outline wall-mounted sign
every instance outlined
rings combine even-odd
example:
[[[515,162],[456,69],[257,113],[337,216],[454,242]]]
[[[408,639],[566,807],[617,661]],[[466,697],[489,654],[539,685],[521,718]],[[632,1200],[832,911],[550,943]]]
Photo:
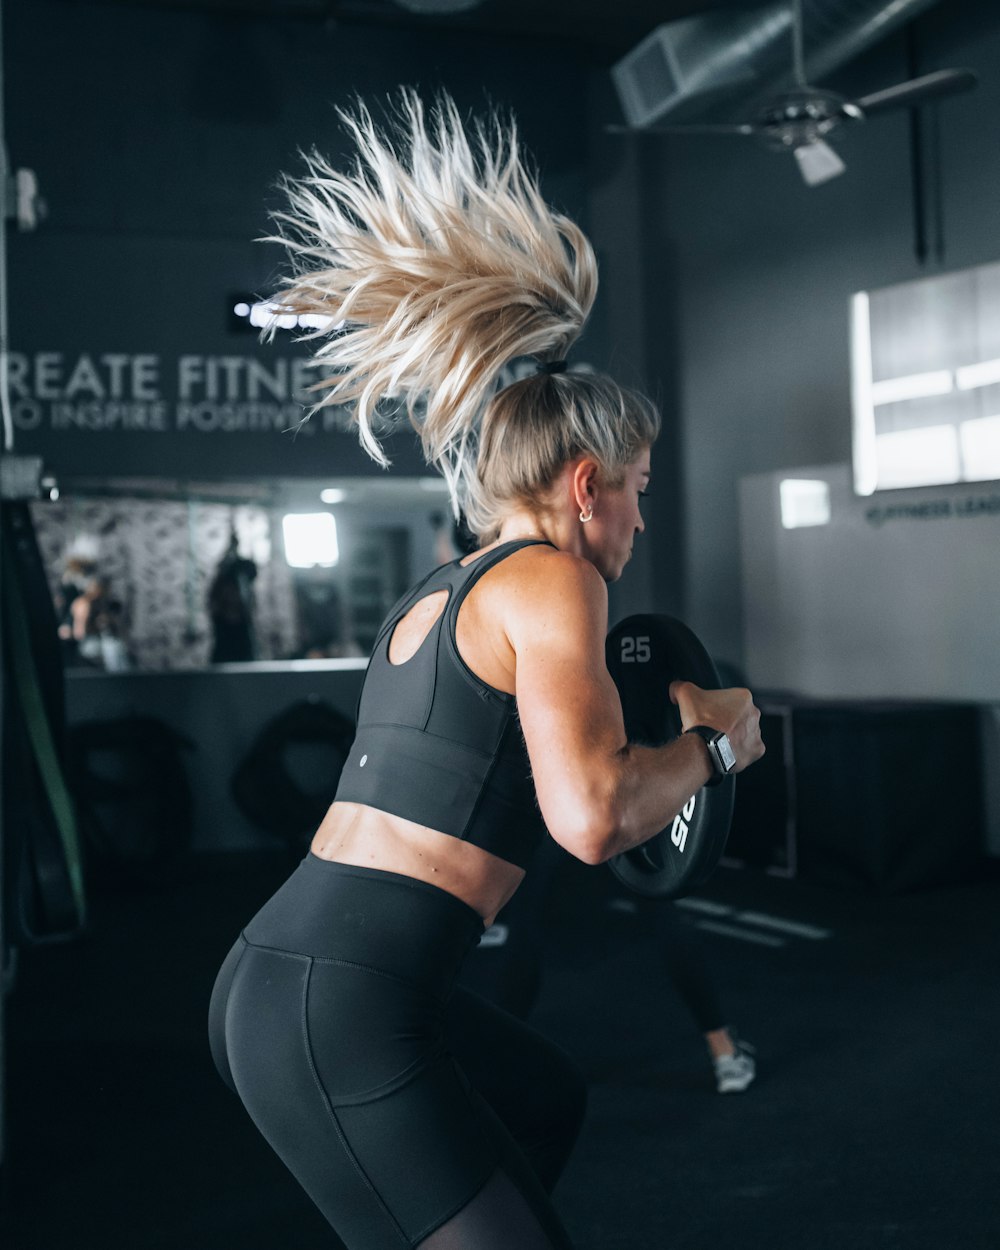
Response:
[[[9,371],[13,417],[16,429],[84,430],[96,432],[115,430],[162,433],[174,430],[202,433],[285,432],[297,427],[306,434],[345,428],[346,418],[339,409],[322,410],[316,421],[303,423],[309,401],[308,388],[316,382],[316,370],[306,358],[280,358],[266,362],[254,356],[189,354],[170,359],[155,353],[82,353],[72,356],[54,350],[27,354],[11,353]]]
[[[867,506],[864,511],[865,520],[870,524],[877,527],[887,522],[905,520],[933,520],[990,516],[1000,516],[1000,493],[983,496],[971,496]]]
[[[44,349],[31,353],[10,353],[9,384],[17,451],[43,455],[48,470],[62,475],[128,475],[233,476],[285,474],[351,475],[381,471],[360,448],[346,408],[328,407],[306,419],[311,405],[310,388],[321,374],[305,356],[95,351],[72,353]],[[406,473],[426,471],[415,438],[406,430],[388,439],[385,445],[396,470]]]
[[[10,353],[9,384],[17,451],[42,456],[48,472],[64,476],[172,476],[205,478],[290,475],[351,476],[383,472],[360,447],[348,407],[326,407],[308,417],[312,401],[310,390],[323,375],[306,355],[274,355],[42,350],[31,353]],[[382,440],[394,472],[410,475],[427,473],[417,440],[403,416],[400,431]],[[501,369],[497,386],[507,385],[537,369],[533,361],[519,360]],[[571,366],[576,371],[591,372],[594,367],[580,360]]]

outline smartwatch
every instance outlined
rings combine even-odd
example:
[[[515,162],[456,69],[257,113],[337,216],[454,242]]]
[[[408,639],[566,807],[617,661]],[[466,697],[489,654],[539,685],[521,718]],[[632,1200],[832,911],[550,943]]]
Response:
[[[713,776],[705,784],[711,786],[719,784],[722,779],[735,771],[737,760],[727,734],[705,726],[693,726],[684,733],[695,734],[705,741],[714,770]]]

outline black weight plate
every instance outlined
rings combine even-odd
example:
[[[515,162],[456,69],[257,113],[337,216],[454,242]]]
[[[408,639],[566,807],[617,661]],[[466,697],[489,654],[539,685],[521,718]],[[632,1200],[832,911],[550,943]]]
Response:
[[[721,687],[714,663],[696,635],[678,619],[656,615],[637,615],[624,619],[609,633],[606,644],[607,666],[621,697],[628,741],[649,746],[661,746],[682,733],[679,712],[669,699],[669,686],[673,680],[688,680],[707,690]],[[722,855],[731,822],[734,801],[735,779],[727,776],[719,785],[701,788],[671,824],[638,847],[610,859],[609,866],[619,881],[640,895],[668,899],[688,894],[711,874]]]

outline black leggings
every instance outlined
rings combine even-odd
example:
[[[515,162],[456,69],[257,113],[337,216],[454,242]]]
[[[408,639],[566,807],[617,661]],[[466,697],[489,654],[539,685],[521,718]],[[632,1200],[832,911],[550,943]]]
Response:
[[[679,915],[675,904],[660,900],[639,900],[645,912],[662,964],[678,995],[693,1017],[700,1031],[705,1034],[726,1027],[726,1018],[722,1013],[714,979],[704,957],[702,944],[689,917]]]
[[[584,1117],[584,1082],[569,1057],[521,1021],[452,984],[463,959],[484,930],[478,914],[454,896],[434,886],[395,874],[332,863],[310,855],[249,924],[219,970],[210,1010],[210,1040],[216,1065],[264,1135],[350,1250],[510,1250],[565,1250],[571,1244],[548,1199]]]

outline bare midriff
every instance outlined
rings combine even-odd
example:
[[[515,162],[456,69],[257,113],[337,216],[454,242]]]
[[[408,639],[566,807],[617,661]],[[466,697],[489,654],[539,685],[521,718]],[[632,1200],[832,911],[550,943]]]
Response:
[[[456,896],[478,912],[487,926],[492,924],[498,912],[514,893],[524,876],[524,870],[457,838],[362,804],[336,802],[329,809],[312,842],[311,852],[323,859],[402,874],[430,883]]]
[[[524,870],[476,846],[448,834],[362,804],[334,802],[312,841],[311,852],[323,859],[410,876],[450,892],[478,912],[488,927],[526,875]],[[487,684],[511,694],[514,690],[514,655],[498,625],[499,609],[509,571],[506,560],[489,571],[470,591],[459,611],[456,627],[457,646],[467,666]],[[437,592],[418,602],[397,625],[390,642],[389,657],[392,663],[403,663],[414,654],[445,606],[446,596]]]

